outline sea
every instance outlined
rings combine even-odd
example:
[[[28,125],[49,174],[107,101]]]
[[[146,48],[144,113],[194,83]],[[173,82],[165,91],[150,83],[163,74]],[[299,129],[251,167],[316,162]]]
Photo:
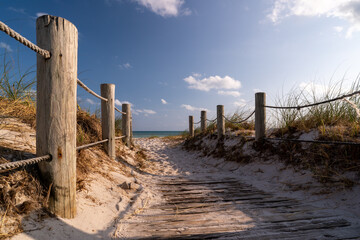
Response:
[[[133,137],[136,138],[140,138],[157,137],[176,136],[180,135],[184,132],[182,131],[133,131]]]

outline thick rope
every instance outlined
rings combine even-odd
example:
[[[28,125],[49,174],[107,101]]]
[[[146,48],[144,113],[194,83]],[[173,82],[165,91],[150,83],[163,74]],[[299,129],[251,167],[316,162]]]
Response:
[[[240,121],[236,122],[232,121],[227,118],[225,118],[227,117],[223,115],[223,116],[225,119],[226,120],[231,123],[235,124],[239,124],[244,122],[248,120],[248,119],[254,115],[255,111],[253,111],[248,117]]]
[[[206,121],[210,122],[214,122],[218,119],[216,118],[212,120],[206,119]]]
[[[108,101],[108,99],[103,97],[102,97],[94,92],[89,88],[82,82],[78,79],[77,78],[77,82],[79,86],[80,86],[86,91],[96,97],[104,101]]]
[[[6,24],[0,21],[0,30],[4,32],[8,35],[15,39],[32,50],[43,56],[45,59],[49,59],[51,56],[50,52],[41,48],[34,44],[32,42],[25,38],[15,31],[7,26]]]
[[[51,158],[51,155],[46,155],[44,156],[38,157],[29,159],[12,162],[4,163],[5,164],[0,164],[0,170],[8,170],[20,167],[22,167],[33,164],[43,161],[52,159]]]
[[[126,115],[126,112],[123,112],[119,110],[119,109],[115,107],[115,110],[122,114]]]
[[[115,140],[121,139],[127,136],[124,136],[126,135],[122,136],[115,137]]]
[[[201,123],[201,119],[200,121],[194,123],[194,124],[198,124]]]
[[[299,109],[310,107],[319,105],[323,104],[328,103],[339,100],[353,96],[357,94],[360,94],[360,91],[358,91],[348,94],[346,94],[342,96],[337,97],[333,99],[327,100],[320,102],[306,105],[300,106],[291,106],[287,107],[279,106],[263,106],[267,108],[280,109],[294,109],[301,110]]]
[[[84,145],[77,147],[76,146],[76,150],[79,150],[91,147],[99,144],[104,143],[110,140],[106,139],[104,140],[103,140],[96,142]]]
[[[360,145],[360,143],[356,142],[346,142],[334,141],[330,141],[312,140],[307,140],[295,139],[277,138],[264,138],[264,140],[271,141],[281,141],[298,142],[312,143],[325,144],[329,144],[334,145],[332,144],[339,145]]]

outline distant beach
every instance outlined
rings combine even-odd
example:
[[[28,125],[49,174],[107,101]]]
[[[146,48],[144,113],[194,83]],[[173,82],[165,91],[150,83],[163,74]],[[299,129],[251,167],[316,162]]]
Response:
[[[136,138],[146,138],[155,136],[158,137],[174,136],[181,135],[183,131],[133,131],[133,137]]]

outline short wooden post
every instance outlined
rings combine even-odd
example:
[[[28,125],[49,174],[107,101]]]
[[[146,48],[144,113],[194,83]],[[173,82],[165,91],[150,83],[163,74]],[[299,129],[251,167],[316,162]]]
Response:
[[[194,120],[193,116],[189,116],[189,133],[190,137],[194,137]]]
[[[115,107],[114,103],[115,99],[115,85],[113,84],[101,84],[100,89],[101,87],[101,96],[109,100],[107,101],[101,101],[101,117],[102,135],[102,139],[108,139],[108,142],[104,143],[104,146],[106,151],[111,159],[115,159]]]
[[[126,146],[131,147],[131,138],[132,134],[131,131],[132,127],[131,118],[131,105],[129,104],[122,104],[122,111],[127,114],[122,114],[122,132],[125,137],[124,136],[123,141],[126,145]]]
[[[76,27],[71,23],[65,19],[58,17],[45,15],[38,18],[36,22],[36,37],[38,46],[51,52],[51,59],[45,59],[42,55],[37,55],[37,92],[36,125],[36,152],[37,156],[42,156],[46,154],[51,154],[52,158],[52,162],[40,162],[39,166],[43,179],[50,188],[50,196],[48,205],[51,212],[63,218],[74,218],[76,215],[76,123],[77,68],[78,32]]]
[[[206,132],[206,129],[207,125],[206,127],[207,112],[205,111],[201,111],[201,130],[203,133]]]
[[[264,92],[260,92],[255,94],[255,140],[257,141],[262,140],[265,136],[265,132],[266,128],[265,124],[266,118],[266,113],[265,109],[266,101],[266,95]]]
[[[223,137],[225,134],[225,127],[224,110],[224,105],[217,105],[217,122],[218,138],[219,138]]]

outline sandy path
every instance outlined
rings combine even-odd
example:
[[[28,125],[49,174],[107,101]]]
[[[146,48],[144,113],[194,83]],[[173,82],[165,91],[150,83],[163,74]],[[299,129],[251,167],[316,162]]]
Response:
[[[360,191],[358,187],[351,191],[333,192],[323,195],[314,195],[314,191],[321,189],[307,172],[294,172],[275,162],[256,162],[245,165],[207,157],[199,157],[197,152],[186,152],[172,142],[159,139],[135,139],[136,144],[145,149],[148,160],[144,161],[143,172],[137,168],[134,159],[118,159],[132,169],[130,178],[116,172],[111,172],[113,181],[106,179],[99,175],[94,175],[89,190],[78,194],[78,216],[72,219],[48,218],[38,222],[36,215],[24,221],[24,233],[17,235],[12,239],[127,239],[146,238],[159,239],[163,238],[196,239],[277,239],[343,239],[356,236],[360,240],[360,214],[358,200],[360,196]],[[131,189],[125,191],[118,186],[125,181],[131,183]],[[293,190],[300,185],[309,186],[310,191]]]
[[[180,148],[160,139],[137,139],[135,143],[146,149],[146,153],[149,158],[148,174],[142,174],[138,176],[144,188],[148,189],[147,197],[142,199],[142,205],[134,213],[119,220],[114,234],[117,238],[126,239],[146,238],[153,239],[167,238],[186,239],[260,239],[342,239],[360,237],[359,219],[343,209],[335,210],[329,199],[321,199],[309,201],[306,193],[296,195],[297,199],[290,197],[291,193],[277,194],[265,189],[261,190],[253,186],[256,179],[239,175],[241,171],[234,163],[228,164],[219,159],[197,157],[197,153],[189,153]],[[264,167],[260,165],[255,167]]]

